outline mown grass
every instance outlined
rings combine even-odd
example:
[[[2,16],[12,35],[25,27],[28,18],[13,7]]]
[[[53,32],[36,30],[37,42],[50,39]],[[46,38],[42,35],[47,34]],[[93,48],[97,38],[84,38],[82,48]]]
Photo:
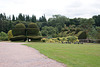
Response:
[[[30,47],[34,48],[40,51],[40,53],[41,53],[49,57],[50,58],[62,63],[66,64],[67,66],[68,67],[100,67],[100,44],[94,44],[90,43],[84,44],[67,44],[53,43],[45,43],[31,42],[33,43],[25,44],[26,45]]]

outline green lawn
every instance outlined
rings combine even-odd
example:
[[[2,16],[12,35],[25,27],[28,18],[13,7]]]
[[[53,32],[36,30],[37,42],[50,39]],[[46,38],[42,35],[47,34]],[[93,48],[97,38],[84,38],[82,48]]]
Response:
[[[25,44],[26,45],[36,49],[40,51],[40,53],[44,54],[44,55],[48,56],[48,57],[60,62],[61,62],[67,65],[67,67],[100,67],[100,44],[67,44],[53,43],[46,43],[32,42],[33,43]]]

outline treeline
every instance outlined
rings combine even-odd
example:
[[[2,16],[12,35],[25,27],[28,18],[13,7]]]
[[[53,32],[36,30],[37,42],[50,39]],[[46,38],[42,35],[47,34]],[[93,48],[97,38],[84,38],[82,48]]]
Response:
[[[81,29],[81,30],[86,32],[88,36],[88,38],[93,38],[93,35],[94,37],[95,38],[94,34],[95,35],[97,35],[96,32],[97,34],[99,29],[100,31],[100,15],[96,15],[91,18],[88,19],[84,18],[75,18],[71,19],[66,17],[67,16],[57,15],[53,15],[52,18],[50,18],[47,20],[45,16],[46,15],[41,16],[38,20],[35,15],[33,15],[31,16],[20,13],[17,17],[14,15],[10,16],[6,16],[6,15],[5,13],[1,13],[0,16],[0,32],[2,32],[2,31],[7,33],[8,31],[13,29],[16,24],[21,23],[25,24],[26,28],[30,22],[32,22],[37,23],[37,24],[40,29],[42,36],[51,37],[58,37],[64,35],[65,31],[62,30],[68,30],[66,31],[67,33],[69,29],[70,30],[74,28],[75,29]],[[60,33],[62,33],[63,31],[63,34]],[[66,36],[68,35],[65,35],[65,37]]]

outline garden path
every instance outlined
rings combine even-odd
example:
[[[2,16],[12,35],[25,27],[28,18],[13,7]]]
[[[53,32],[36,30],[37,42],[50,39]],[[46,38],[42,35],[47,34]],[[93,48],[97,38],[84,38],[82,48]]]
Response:
[[[57,62],[54,60],[48,58],[42,54],[39,53],[36,49],[23,45],[20,44],[26,44],[24,43],[20,43],[6,42],[0,42],[0,67],[65,67],[65,65],[61,63]]]

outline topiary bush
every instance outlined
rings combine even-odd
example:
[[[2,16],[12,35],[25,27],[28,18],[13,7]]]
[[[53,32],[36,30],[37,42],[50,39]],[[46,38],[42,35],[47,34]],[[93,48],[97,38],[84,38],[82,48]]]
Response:
[[[14,29],[12,30],[13,36],[24,35],[26,35],[26,31],[25,28],[26,28],[24,24],[20,23],[16,24]]]
[[[12,30],[13,36],[23,35],[26,35],[26,31],[25,28],[15,28]]]
[[[43,36],[27,36],[28,39],[31,39],[31,41],[41,41],[42,37]]]
[[[8,33],[8,39],[9,41],[12,37],[13,38],[12,30],[9,30]]]
[[[28,39],[31,39],[31,41],[41,41],[42,36],[39,35],[39,29],[37,25],[38,24],[32,23],[31,22],[28,26],[27,30],[26,28],[27,33],[28,34],[26,34]]]
[[[28,28],[38,28],[37,24],[35,23],[30,23],[28,26]]]
[[[19,23],[15,25],[15,28],[26,28],[24,24],[23,23]]]
[[[28,28],[26,29],[27,31],[27,36],[34,36],[39,34],[39,29],[37,28]]]
[[[13,41],[25,41],[27,39],[26,36],[26,28],[24,24],[20,23],[18,23],[17,25],[16,23],[14,30],[13,28],[12,33],[14,37],[9,40]]]
[[[20,36],[15,36],[9,39],[12,41],[26,41],[26,36],[22,35],[18,35]]]

